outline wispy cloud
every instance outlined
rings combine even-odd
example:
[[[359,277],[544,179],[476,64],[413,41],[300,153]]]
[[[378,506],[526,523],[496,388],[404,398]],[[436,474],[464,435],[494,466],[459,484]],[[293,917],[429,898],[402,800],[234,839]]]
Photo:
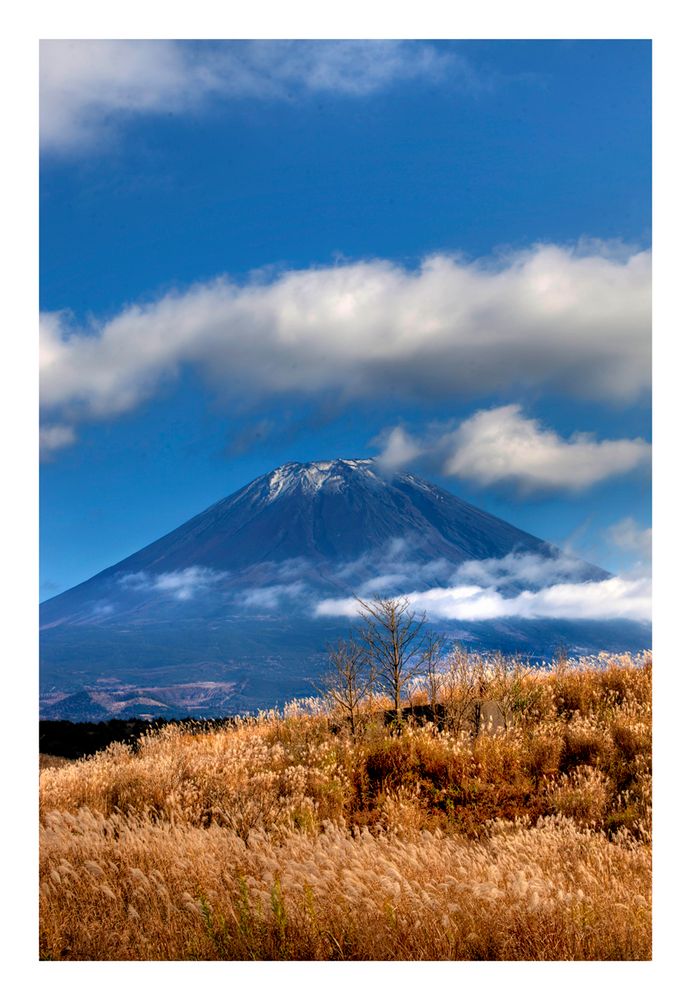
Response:
[[[364,596],[371,596],[384,592],[399,592],[403,590],[429,586],[452,578],[457,567],[449,560],[442,557],[430,559],[421,558],[419,548],[420,538],[398,537],[390,539],[387,543],[352,560],[340,563],[332,572],[339,585]]]
[[[377,455],[377,464],[386,474],[406,468],[426,450],[424,442],[409,435],[404,428],[397,426],[380,436],[374,443],[381,445],[383,450]]]
[[[224,453],[233,457],[245,454],[253,448],[267,441],[276,431],[276,422],[268,418],[264,418],[230,434]]]
[[[195,597],[222,582],[229,574],[200,566],[192,566],[179,570],[157,574],[153,574],[143,571],[135,573],[123,574],[119,581],[123,588],[132,590],[162,592],[178,600],[188,600]]]
[[[517,386],[561,390],[577,397],[630,401],[648,388],[650,380],[650,253],[615,250],[540,245],[499,258],[472,262],[449,256],[428,257],[416,271],[381,260],[288,272],[241,286],[223,278],[141,305],[129,306],[109,320],[78,329],[63,312],[43,314],[41,326],[41,402],[50,421],[63,412],[81,419],[110,417],[133,409],[186,366],[196,367],[238,400],[294,395],[319,399],[327,392],[349,398],[471,397]],[[513,410],[505,410],[501,424],[517,439],[539,446],[535,462],[556,451],[561,479],[580,476],[595,482],[608,462],[631,464],[632,449],[603,449],[582,438],[561,443]],[[490,430],[486,416],[464,430],[456,444],[472,456],[473,441]],[[475,476],[495,478],[504,473],[500,462],[492,470],[474,463]],[[581,472],[567,472],[564,456],[577,457]],[[544,464],[535,469],[535,482],[544,483],[550,479]],[[402,438],[391,445],[397,454],[411,443]]]
[[[636,580],[612,577],[602,581],[573,583],[559,583],[535,591],[525,590],[514,596],[503,596],[496,588],[467,585],[433,588],[420,592],[415,591],[405,594],[413,610],[426,613],[433,620],[468,622],[512,617],[530,619],[606,620],[616,618],[645,621],[651,620],[651,581],[646,578]],[[321,600],[315,607],[315,615],[354,618],[359,614],[360,606],[355,598]]]
[[[41,426],[39,436],[40,458],[44,460],[52,458],[55,452],[71,445],[76,441],[76,435],[74,430],[71,426],[64,424],[50,424]]]
[[[433,44],[402,41],[335,40],[331,41],[209,41],[201,42],[114,40],[52,40],[41,42],[41,142],[43,149],[62,153],[84,149],[107,137],[118,124],[137,116],[157,114],[183,114],[213,100],[287,100],[314,93],[329,93],[359,99],[401,80],[439,79],[452,70],[471,90],[480,87],[477,76],[463,59],[440,52]]]
[[[608,530],[608,539],[612,545],[631,558],[632,562],[628,570],[628,575],[650,575],[652,559],[652,528],[642,528],[632,517],[626,517],[615,524]]]
[[[467,560],[456,569],[451,578],[454,584],[472,584],[487,588],[514,588],[518,586],[531,589],[540,589],[557,583],[572,582],[582,582],[597,573],[596,569],[581,559],[554,549],[554,554],[549,557],[533,552],[514,552],[500,558],[490,558],[482,560]]]
[[[597,440],[592,434],[576,433],[566,439],[525,415],[518,403],[479,411],[450,431],[441,434],[436,430],[416,439],[397,426],[377,440],[384,447],[377,460],[385,470],[392,471],[422,454],[444,474],[483,486],[511,486],[526,494],[544,491],[581,491],[607,479],[621,475],[650,464],[651,445],[642,439]]]
[[[299,581],[288,584],[280,584],[246,589],[238,597],[238,603],[247,610],[271,611],[283,607],[286,602],[302,596],[305,590],[305,584]]]

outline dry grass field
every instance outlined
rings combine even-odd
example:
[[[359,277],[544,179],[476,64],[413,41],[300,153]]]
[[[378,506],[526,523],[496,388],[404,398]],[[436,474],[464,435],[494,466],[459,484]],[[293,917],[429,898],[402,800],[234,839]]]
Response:
[[[479,663],[457,655],[465,685],[435,688],[435,711],[390,724],[380,699],[359,705],[354,728],[335,704],[308,702],[202,733],[174,724],[141,739],[134,749],[117,743],[93,757],[41,771],[40,957],[46,960],[185,960],[319,959],[340,960],[645,960],[651,957],[651,666],[650,656],[603,657],[555,663],[550,670],[528,671],[517,661]],[[500,705],[506,725],[472,724],[473,697]]]

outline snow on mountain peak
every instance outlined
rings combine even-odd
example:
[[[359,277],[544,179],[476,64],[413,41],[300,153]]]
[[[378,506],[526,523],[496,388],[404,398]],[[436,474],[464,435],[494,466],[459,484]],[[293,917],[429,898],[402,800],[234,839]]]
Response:
[[[371,459],[360,460],[339,459],[306,463],[289,463],[274,470],[268,477],[268,501],[273,501],[280,495],[300,490],[304,493],[315,493],[327,486],[330,490],[338,491],[343,489],[347,479],[355,473],[377,481],[378,478],[372,468],[373,464]]]

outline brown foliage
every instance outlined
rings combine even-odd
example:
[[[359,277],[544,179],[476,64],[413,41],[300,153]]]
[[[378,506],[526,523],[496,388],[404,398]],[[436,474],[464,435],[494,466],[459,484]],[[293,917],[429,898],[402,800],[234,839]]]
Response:
[[[555,672],[527,673],[503,663],[498,678],[512,694],[508,726],[474,732],[450,715],[450,729],[413,718],[391,730],[381,710],[362,715],[356,731],[335,725],[317,701],[289,706],[282,715],[270,714],[203,733],[176,724],[143,738],[135,749],[118,744],[88,759],[41,772],[41,950],[43,957],[70,959],[300,958],[319,959],[578,959],[649,958],[650,951],[651,672],[647,661],[618,658],[561,665]],[[482,683],[496,682],[497,673],[487,670]]]

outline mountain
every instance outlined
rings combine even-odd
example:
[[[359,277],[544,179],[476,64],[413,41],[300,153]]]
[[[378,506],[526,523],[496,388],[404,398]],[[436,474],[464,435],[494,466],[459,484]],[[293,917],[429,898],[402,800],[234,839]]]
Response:
[[[312,679],[319,674],[327,643],[348,632],[351,623],[334,603],[354,595],[407,593],[453,585],[486,586],[508,596],[552,582],[604,580],[610,575],[597,567],[566,556],[555,547],[484,512],[431,483],[407,473],[386,477],[370,459],[284,464],[207,509],[178,528],[96,576],[41,604],[41,715],[48,718],[105,718],[115,715],[211,715],[269,706],[313,692]],[[583,651],[649,646],[649,629],[632,622],[569,622],[503,618],[492,621],[437,623],[445,635],[479,647],[549,655],[560,645]]]

